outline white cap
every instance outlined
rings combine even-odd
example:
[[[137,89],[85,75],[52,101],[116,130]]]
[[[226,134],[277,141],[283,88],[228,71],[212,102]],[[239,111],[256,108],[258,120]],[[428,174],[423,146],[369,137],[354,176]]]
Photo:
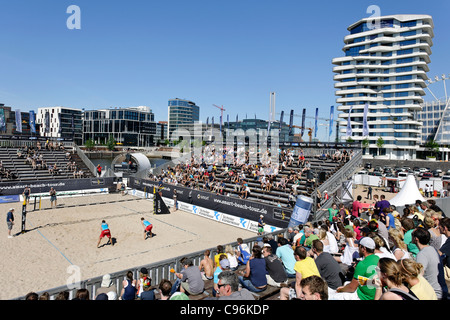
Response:
[[[365,237],[361,239],[360,239],[357,243],[362,246],[366,247],[366,248],[374,250],[376,246],[375,247],[375,243],[373,239],[369,237]]]

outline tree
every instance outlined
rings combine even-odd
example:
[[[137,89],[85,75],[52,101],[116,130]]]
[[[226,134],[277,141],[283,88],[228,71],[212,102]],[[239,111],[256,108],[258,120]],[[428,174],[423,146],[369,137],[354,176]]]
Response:
[[[382,137],[379,137],[376,143],[376,145],[378,149],[378,156],[379,154],[379,150],[384,147],[385,142]]]
[[[110,136],[110,137],[106,143],[106,145],[108,149],[108,150],[113,151],[115,147],[116,143],[116,141],[113,136]]]
[[[85,146],[87,150],[91,150],[94,149],[95,145],[95,142],[91,139],[90,139],[85,142]]]
[[[427,151],[431,152],[432,156],[436,157],[439,152],[439,145],[435,140],[431,139],[429,140],[428,140],[424,146]]]
[[[361,143],[363,150],[364,148],[364,154],[365,152],[365,151],[369,146],[370,143],[368,138],[364,138],[366,139],[362,140],[362,145]]]

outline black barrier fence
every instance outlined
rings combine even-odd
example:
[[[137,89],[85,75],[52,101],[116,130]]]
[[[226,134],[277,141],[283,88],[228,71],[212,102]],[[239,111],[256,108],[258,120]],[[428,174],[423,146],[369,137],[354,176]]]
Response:
[[[291,209],[281,208],[253,201],[232,197],[223,196],[208,192],[184,187],[167,184],[159,184],[159,182],[146,179],[139,179],[130,177],[128,186],[133,189],[144,191],[148,193],[152,193],[154,188],[162,193],[162,196],[172,200],[176,191],[177,201],[188,203],[192,205],[208,209],[241,218],[253,221],[257,221],[260,215],[264,215],[264,221],[266,224],[285,229],[288,225],[292,211]]]
[[[30,187],[32,193],[41,193],[48,192],[52,186],[57,191],[84,190],[104,188],[110,188],[114,187],[115,177],[100,178],[74,179],[47,180],[31,182],[6,182],[0,184],[0,195],[21,195],[26,187]]]

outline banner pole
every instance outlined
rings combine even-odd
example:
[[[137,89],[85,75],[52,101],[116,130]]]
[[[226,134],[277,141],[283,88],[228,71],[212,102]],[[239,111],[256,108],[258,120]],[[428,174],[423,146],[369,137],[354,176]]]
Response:
[[[22,208],[22,219],[21,232],[22,234],[25,233],[25,229],[26,215],[27,211],[26,210],[26,200],[25,200],[23,205]]]

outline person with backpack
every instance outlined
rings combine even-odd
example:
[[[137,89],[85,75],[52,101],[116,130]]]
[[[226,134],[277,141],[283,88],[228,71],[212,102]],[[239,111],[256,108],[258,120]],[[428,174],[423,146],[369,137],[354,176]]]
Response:
[[[244,243],[242,238],[238,238],[237,241],[239,250],[236,250],[236,254],[239,265],[246,265],[251,255],[248,247],[247,244]]]

